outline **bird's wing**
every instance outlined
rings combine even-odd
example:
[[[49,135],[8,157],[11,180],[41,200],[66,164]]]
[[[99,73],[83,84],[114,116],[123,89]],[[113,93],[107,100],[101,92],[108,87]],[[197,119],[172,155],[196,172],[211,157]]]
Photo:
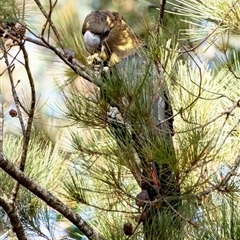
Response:
[[[119,96],[121,93],[123,98],[122,101],[127,105],[132,105],[134,108],[134,101],[139,104],[142,108],[143,112],[144,110],[152,116],[152,124],[157,128],[161,131],[163,135],[173,135],[173,113],[169,97],[168,96],[167,86],[164,81],[163,76],[159,74],[154,63],[152,61],[148,60],[145,53],[148,50],[145,48],[143,49],[138,49],[135,54],[131,55],[126,58],[122,59],[118,64],[111,68],[111,72],[109,81],[115,81],[116,83],[120,81],[124,81],[122,92],[119,92]],[[129,110],[133,110],[132,108],[128,108]]]

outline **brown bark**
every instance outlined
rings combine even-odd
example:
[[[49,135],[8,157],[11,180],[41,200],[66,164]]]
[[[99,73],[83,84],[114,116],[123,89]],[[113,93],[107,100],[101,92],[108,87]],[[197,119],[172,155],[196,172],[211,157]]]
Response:
[[[0,197],[0,205],[4,210],[7,214],[10,220],[13,230],[14,231],[16,235],[19,240],[27,240],[27,238],[26,236],[22,225],[16,208],[14,204],[11,204],[7,201]]]
[[[8,160],[3,154],[4,153],[0,153],[0,168],[1,168],[24,187],[44,201],[47,205],[51,207],[58,212],[68,219],[71,222],[84,234],[91,240],[103,240],[103,239],[88,223],[71,209],[62,202],[51,193],[39,185],[34,181],[27,176],[20,170],[10,162]]]

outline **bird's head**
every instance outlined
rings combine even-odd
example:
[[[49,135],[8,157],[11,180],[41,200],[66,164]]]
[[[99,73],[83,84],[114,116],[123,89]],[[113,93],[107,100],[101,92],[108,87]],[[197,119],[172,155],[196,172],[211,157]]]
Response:
[[[100,11],[94,11],[89,14],[85,19],[83,24],[82,31],[85,46],[87,50],[90,54],[94,54],[98,53],[101,60],[109,66],[114,65],[119,62],[124,58],[134,53],[138,47],[143,45],[142,43],[136,36],[132,30],[127,24],[123,17],[118,13],[113,11],[105,10]]]

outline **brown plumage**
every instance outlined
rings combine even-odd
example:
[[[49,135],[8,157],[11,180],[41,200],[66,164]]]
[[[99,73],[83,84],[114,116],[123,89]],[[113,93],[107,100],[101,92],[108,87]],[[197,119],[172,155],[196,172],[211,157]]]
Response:
[[[91,54],[98,53],[100,58],[109,66],[112,66],[121,61],[121,59],[125,58],[135,53],[138,47],[143,46],[143,42],[136,36],[132,30],[127,24],[125,20],[119,13],[113,11],[105,10],[100,11],[95,11],[90,13],[85,19],[82,29],[82,33],[84,37],[84,41],[86,48]]]

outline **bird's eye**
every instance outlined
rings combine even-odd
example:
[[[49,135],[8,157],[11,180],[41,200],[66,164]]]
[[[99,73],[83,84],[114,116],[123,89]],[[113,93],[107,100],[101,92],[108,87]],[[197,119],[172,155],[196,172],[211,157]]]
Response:
[[[110,31],[110,29],[109,28],[105,28],[103,34],[103,36],[108,36],[108,35]]]

